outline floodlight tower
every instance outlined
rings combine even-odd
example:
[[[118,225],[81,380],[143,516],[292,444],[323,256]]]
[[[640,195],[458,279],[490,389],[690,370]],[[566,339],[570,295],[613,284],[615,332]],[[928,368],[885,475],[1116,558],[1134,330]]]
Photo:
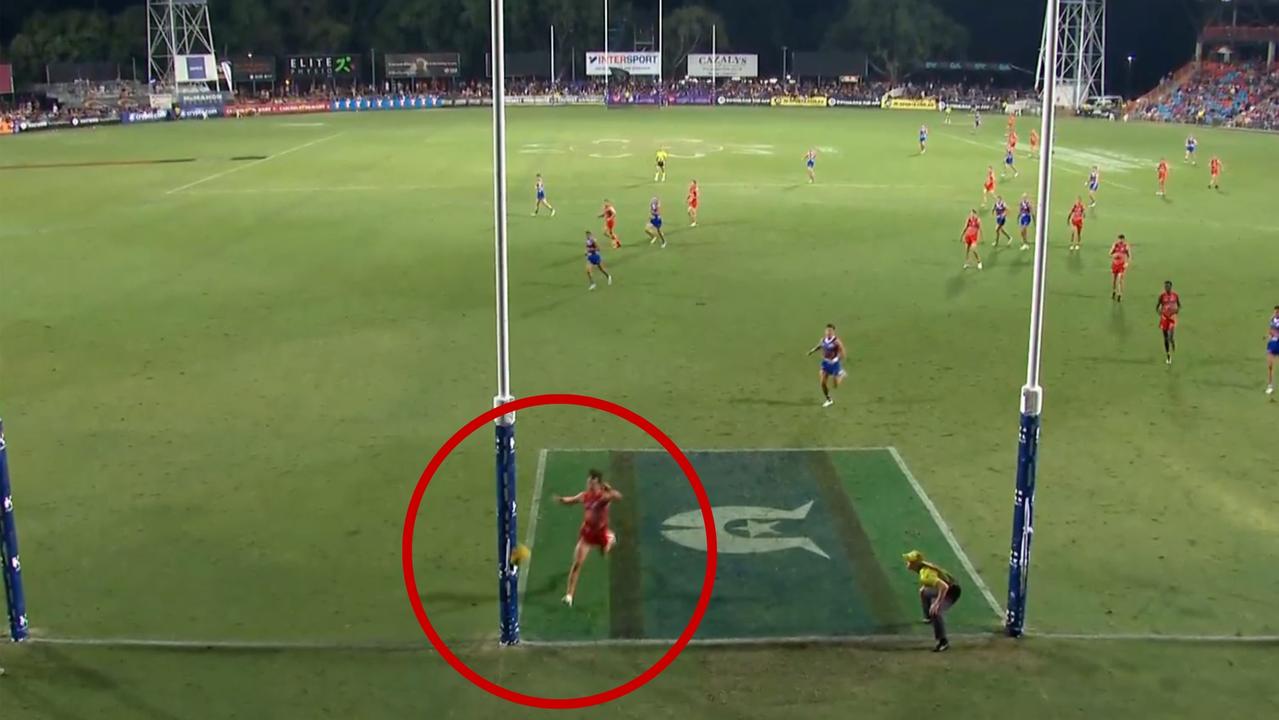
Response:
[[[175,64],[177,57],[187,55],[214,55],[214,43],[207,0],[147,0],[148,64],[148,83],[176,90],[180,83]],[[205,81],[190,84],[206,85]]]
[[[1060,0],[1057,22],[1057,39],[1058,55],[1052,75],[1055,83],[1057,106],[1077,109],[1091,97],[1105,94],[1105,82],[1106,0]],[[1047,40],[1048,23],[1045,23],[1037,71],[1037,84],[1042,86]]]

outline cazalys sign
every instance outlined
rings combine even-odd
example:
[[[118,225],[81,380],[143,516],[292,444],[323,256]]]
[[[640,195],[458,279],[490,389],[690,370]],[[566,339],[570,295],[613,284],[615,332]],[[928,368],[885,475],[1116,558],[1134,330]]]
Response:
[[[687,61],[687,77],[758,77],[758,54],[748,54],[718,53],[716,54],[689,54]]]

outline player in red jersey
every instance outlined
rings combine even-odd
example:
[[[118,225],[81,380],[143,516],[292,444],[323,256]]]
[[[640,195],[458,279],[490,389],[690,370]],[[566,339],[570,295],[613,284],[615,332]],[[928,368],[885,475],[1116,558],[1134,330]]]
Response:
[[[1015,135],[1016,120],[1016,116],[1013,114],[1009,114],[1007,122],[1007,126],[1010,133]]]
[[[1156,308],[1160,318],[1159,325],[1163,335],[1166,358],[1166,364],[1171,365],[1173,356],[1175,352],[1175,329],[1181,305],[1179,295],[1172,290],[1173,285],[1171,281],[1164,281],[1164,291],[1158,296]]]
[[[983,191],[982,207],[984,208],[988,198],[992,197],[995,193],[996,187],[996,182],[995,175],[993,171],[993,166],[988,166],[986,178],[983,185],[984,193]]]
[[[1213,156],[1210,161],[1210,177],[1209,188],[1219,190],[1219,180],[1222,169],[1222,164],[1220,160],[1217,156]]]
[[[1032,128],[1029,138],[1030,150],[1029,154],[1032,158],[1037,154],[1040,139],[1037,131]]]
[[[610,553],[616,542],[616,535],[608,528],[608,509],[611,502],[622,499],[622,495],[605,482],[600,471],[592,469],[588,471],[587,486],[584,491],[570,497],[555,497],[556,501],[565,505],[581,504],[585,511],[568,578],[566,594],[561,601],[571,607],[583,563],[592,547],[598,548],[602,554]]]
[[[1119,234],[1110,251],[1112,262],[1112,300],[1118,302],[1122,300],[1126,272],[1130,259],[1130,250],[1125,235]]]
[[[1085,207],[1081,197],[1077,196],[1077,200],[1071,210],[1068,218],[1071,226],[1071,237],[1069,251],[1076,251],[1080,249],[1082,238],[1082,231],[1085,215]]]
[[[965,245],[965,256],[964,269],[968,269],[971,265],[970,258],[975,260],[977,269],[981,270],[983,266],[977,247],[980,242],[981,230],[981,221],[976,209],[972,209],[967,219],[961,238]]]
[[[613,248],[617,249],[621,247],[620,240],[615,231],[616,219],[616,211],[612,203],[607,198],[604,202],[602,213],[598,217],[603,218],[605,222],[605,230],[612,243]]]
[[[1166,187],[1169,171],[1169,167],[1166,159],[1161,159],[1157,167],[1158,190],[1156,194],[1160,196],[1166,196]]]
[[[688,190],[687,203],[688,214],[690,219],[690,227],[696,227],[699,203],[699,188],[696,180],[692,180]]]
[[[1019,137],[1015,129],[1010,129],[1008,136],[1008,145],[1010,150],[1015,150],[1019,139]]]

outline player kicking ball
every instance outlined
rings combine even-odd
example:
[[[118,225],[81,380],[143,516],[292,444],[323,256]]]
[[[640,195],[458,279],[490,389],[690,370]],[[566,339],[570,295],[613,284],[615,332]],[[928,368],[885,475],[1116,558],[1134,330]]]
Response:
[[[595,548],[605,555],[611,552],[617,541],[616,535],[608,528],[608,510],[612,502],[622,499],[622,495],[605,482],[599,470],[591,469],[588,473],[586,490],[570,497],[556,496],[555,500],[562,505],[582,505],[584,514],[568,577],[566,593],[561,601],[571,608],[583,564],[591,549]]]
[[[808,356],[820,350],[823,354],[819,374],[820,387],[825,398],[822,407],[829,407],[835,403],[830,393],[830,383],[837,388],[846,376],[846,371],[842,369],[842,363],[845,358],[845,349],[835,332],[835,326],[827,323],[824,336],[808,353]]]

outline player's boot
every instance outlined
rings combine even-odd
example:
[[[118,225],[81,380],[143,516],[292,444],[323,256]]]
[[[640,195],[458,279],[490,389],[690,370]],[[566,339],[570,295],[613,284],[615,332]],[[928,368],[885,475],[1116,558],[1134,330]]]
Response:
[[[1274,388],[1273,384],[1267,386],[1266,390],[1266,394],[1269,395],[1273,395],[1274,393]]]
[[[825,399],[822,405],[823,408],[829,407],[834,404],[834,399],[829,397]]]
[[[948,640],[942,640],[937,643],[933,649],[933,652],[944,652],[948,650],[950,646]]]
[[[563,604],[571,608],[573,604],[573,595],[566,595],[560,600]]]
[[[596,284],[593,281],[589,286],[587,290],[592,291],[596,289]]]
[[[613,283],[613,276],[609,275],[607,279],[607,284],[611,286]]]

